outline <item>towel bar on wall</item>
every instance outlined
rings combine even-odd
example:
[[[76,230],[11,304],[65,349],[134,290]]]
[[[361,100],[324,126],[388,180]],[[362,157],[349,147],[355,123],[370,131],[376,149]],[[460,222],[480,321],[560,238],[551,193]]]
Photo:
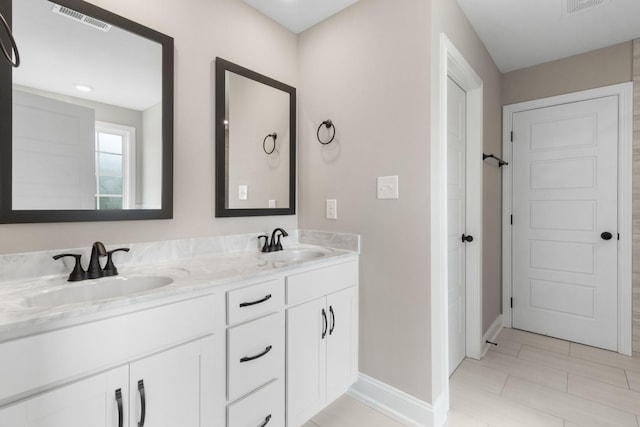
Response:
[[[487,154],[483,153],[483,160],[485,160],[488,158],[492,158],[498,161],[498,167],[501,167],[509,164],[509,163],[496,156],[492,154]]]

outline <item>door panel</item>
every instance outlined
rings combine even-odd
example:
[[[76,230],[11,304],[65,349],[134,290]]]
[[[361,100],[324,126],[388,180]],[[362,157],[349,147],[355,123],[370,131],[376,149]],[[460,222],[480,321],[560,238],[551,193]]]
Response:
[[[357,361],[355,357],[355,344],[358,340],[357,331],[354,326],[357,324],[354,318],[356,311],[356,288],[353,287],[327,296],[327,301],[329,321],[329,329],[327,345],[327,384],[326,401],[330,403],[344,393],[357,380]]]
[[[201,347],[205,341],[214,339],[210,337],[202,340],[190,343],[140,360],[130,365],[130,426],[137,426],[142,414],[142,397],[144,392],[145,418],[145,426],[154,427],[200,427],[200,363]],[[143,392],[140,389],[139,380],[143,380]]]
[[[466,354],[465,302],[466,284],[466,263],[465,244],[461,239],[462,234],[466,233],[466,172],[466,94],[454,81],[448,78],[447,127],[448,136],[447,143],[447,183],[448,259],[448,277],[449,373],[453,372],[463,360]]]
[[[618,97],[612,96],[515,113],[513,117],[513,295],[513,327],[612,350],[617,350],[617,239],[605,240],[600,235],[606,231],[617,235],[617,191]]]
[[[322,297],[312,301],[287,309],[287,406],[288,425],[295,426],[303,424],[324,407],[326,400],[326,352],[328,331],[322,340],[322,333],[327,327],[321,311],[326,311],[326,298]]]
[[[114,391],[120,388],[122,392],[123,412],[123,422],[126,418],[126,410],[128,367],[124,366],[95,376],[84,379],[29,399],[19,404],[3,409],[0,413],[0,425],[10,427],[110,427],[118,425],[118,409]]]

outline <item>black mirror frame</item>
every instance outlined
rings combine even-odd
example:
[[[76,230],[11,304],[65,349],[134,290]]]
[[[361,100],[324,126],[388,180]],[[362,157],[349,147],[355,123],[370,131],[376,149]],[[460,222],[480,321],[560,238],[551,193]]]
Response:
[[[165,219],[173,219],[173,138],[174,126],[173,122],[174,110],[174,42],[173,38],[106,10],[81,0],[56,0],[55,3],[96,18],[162,45],[162,200],[160,209],[94,210],[12,210],[12,68],[6,61],[0,61],[0,223],[43,223],[66,222],[108,221]],[[12,0],[0,0],[0,11],[11,27],[12,13]]]
[[[215,158],[215,181],[215,217],[224,217],[266,216],[285,215],[296,215],[296,147],[297,143],[296,124],[296,88],[283,83],[218,57],[216,57],[215,72]],[[289,169],[289,208],[281,208],[230,209],[226,207],[227,191],[226,184],[226,171],[225,128],[224,123],[226,106],[225,101],[226,97],[225,75],[226,70],[288,93],[290,101],[289,106],[290,148]]]

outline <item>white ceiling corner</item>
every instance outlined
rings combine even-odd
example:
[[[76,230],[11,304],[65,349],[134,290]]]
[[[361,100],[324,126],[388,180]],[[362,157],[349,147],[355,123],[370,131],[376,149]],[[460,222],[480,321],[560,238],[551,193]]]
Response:
[[[243,1],[266,15],[294,33],[299,33],[352,5],[360,0],[261,0],[243,0]]]
[[[459,4],[498,67],[503,73],[567,57],[631,40],[640,37],[640,0],[606,0],[602,1],[586,0],[457,0]],[[579,10],[573,13],[568,13],[568,7]]]

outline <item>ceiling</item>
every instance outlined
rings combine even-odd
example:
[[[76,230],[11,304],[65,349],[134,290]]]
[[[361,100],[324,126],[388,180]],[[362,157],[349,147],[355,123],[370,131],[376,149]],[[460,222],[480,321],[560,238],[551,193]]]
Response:
[[[282,25],[294,33],[299,33],[350,6],[360,0],[272,0],[268,1],[262,0],[243,0],[248,4]]]
[[[508,72],[631,40],[640,37],[640,0],[458,0],[459,4],[486,47],[501,72]],[[578,9],[572,14],[567,11]]]
[[[13,71],[13,83],[35,89],[141,111],[148,109],[161,101],[162,76],[161,71],[162,49],[160,44],[113,26],[107,33],[52,12],[54,4],[46,0],[21,0],[13,2],[13,31],[19,43],[21,66]],[[79,84],[90,86],[94,90],[88,93],[80,92],[74,87]]]

